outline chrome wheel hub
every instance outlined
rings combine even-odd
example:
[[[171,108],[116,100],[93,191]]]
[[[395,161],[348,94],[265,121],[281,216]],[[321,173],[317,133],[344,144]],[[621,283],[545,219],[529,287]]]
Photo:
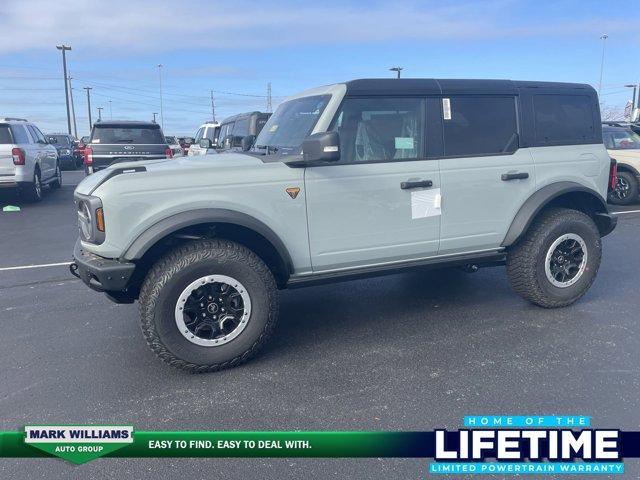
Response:
[[[571,233],[563,235],[554,241],[548,250],[545,262],[545,271],[547,279],[555,286],[561,288],[566,288],[576,283],[581,277],[585,271],[588,257],[586,243],[579,235]]]
[[[177,327],[182,335],[191,342],[201,346],[214,347],[226,344],[238,336],[246,327],[250,319],[251,307],[251,301],[246,289],[240,282],[231,277],[223,275],[209,275],[196,280],[186,287],[178,298],[175,309],[175,319]]]

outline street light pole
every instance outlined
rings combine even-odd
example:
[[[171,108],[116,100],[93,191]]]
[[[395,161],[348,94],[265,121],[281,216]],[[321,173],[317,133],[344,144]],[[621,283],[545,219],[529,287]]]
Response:
[[[606,34],[602,34],[600,38],[603,42],[602,43],[602,52],[601,61],[600,76],[598,90],[598,96],[600,99],[602,85],[603,75],[604,62],[605,56],[605,51],[606,41],[608,37],[608,35]]]
[[[389,69],[391,71],[397,72],[397,78],[400,79],[401,77],[401,72],[403,69],[403,67],[396,66]]]
[[[70,98],[71,112],[73,121],[73,125],[74,135],[76,139],[77,137],[77,127],[75,111],[74,104],[73,87],[72,89],[71,81],[73,77],[69,77],[68,79],[69,85],[69,94]]]
[[[88,112],[89,128],[89,132],[91,132],[92,126],[91,108],[90,97],[90,91],[93,87],[84,87],[87,93],[87,100]]]
[[[101,121],[102,120],[101,115],[101,111],[102,111],[104,107],[97,107],[99,117],[98,115],[98,121]]]
[[[66,51],[70,51],[72,47],[64,45],[55,46],[57,49],[62,51],[63,68],[63,72],[65,91],[66,111],[67,115],[68,133],[70,136],[71,132],[71,122],[69,100],[69,96],[67,76]]]
[[[162,69],[163,65],[162,64],[158,64],[159,77],[159,81],[160,103],[160,114],[161,126],[164,131],[163,114],[163,105],[162,84]]]
[[[109,100],[108,103],[109,103],[110,119],[111,120],[113,120],[112,109],[112,100]]]

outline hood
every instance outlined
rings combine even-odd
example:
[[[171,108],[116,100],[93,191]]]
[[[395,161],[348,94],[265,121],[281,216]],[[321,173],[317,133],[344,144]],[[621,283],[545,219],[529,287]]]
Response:
[[[89,195],[103,183],[113,176],[115,170],[144,167],[148,174],[158,173],[157,174],[177,176],[187,173],[193,174],[194,171],[210,172],[220,169],[239,169],[257,167],[263,163],[260,159],[253,156],[239,153],[221,153],[196,156],[187,156],[170,159],[124,162],[120,162],[98,171],[86,177],[78,184],[75,191],[80,194]]]
[[[609,156],[617,160],[626,159],[640,161],[640,149],[620,149],[616,150],[608,150]]]

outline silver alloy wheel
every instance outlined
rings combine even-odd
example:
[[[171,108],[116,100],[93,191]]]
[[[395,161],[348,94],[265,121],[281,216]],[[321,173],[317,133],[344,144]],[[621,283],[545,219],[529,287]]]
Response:
[[[554,241],[548,250],[545,261],[545,270],[546,276],[550,283],[559,288],[566,288],[576,283],[581,277],[586,269],[588,254],[586,244],[582,237],[573,233],[569,233],[563,235]]]
[[[42,187],[39,175],[36,173],[34,176],[34,191],[36,195],[37,199],[42,197]]]
[[[613,188],[613,193],[614,197],[620,200],[624,200],[625,198],[629,196],[630,190],[630,185],[625,179],[621,177],[617,177],[616,181],[616,185],[614,189]]]
[[[231,277],[223,275],[209,275],[198,279],[187,286],[182,292],[177,301],[175,309],[175,319],[178,330],[189,342],[206,347],[214,347],[223,345],[233,340],[245,329],[249,321],[251,312],[251,300],[246,288],[238,281]]]

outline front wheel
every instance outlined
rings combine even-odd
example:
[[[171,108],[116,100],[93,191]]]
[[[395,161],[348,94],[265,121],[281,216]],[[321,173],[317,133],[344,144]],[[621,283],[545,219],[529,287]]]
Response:
[[[177,368],[194,373],[214,371],[238,365],[252,357],[267,340],[274,328],[278,310],[276,283],[270,270],[254,252],[237,243],[222,239],[192,242],[174,250],[158,261],[147,276],[142,286],[139,301],[142,331],[149,346],[162,360]]]
[[[548,210],[535,220],[523,238],[509,250],[507,257],[507,272],[512,288],[524,298],[537,305],[548,308],[567,306],[578,300],[590,287],[595,279],[601,260],[602,247],[600,235],[596,225],[590,217],[579,211],[562,208]]]
[[[627,205],[638,199],[639,189],[638,180],[636,176],[629,172],[625,171],[618,171],[615,187],[608,192],[608,201],[613,204],[620,205]]]

